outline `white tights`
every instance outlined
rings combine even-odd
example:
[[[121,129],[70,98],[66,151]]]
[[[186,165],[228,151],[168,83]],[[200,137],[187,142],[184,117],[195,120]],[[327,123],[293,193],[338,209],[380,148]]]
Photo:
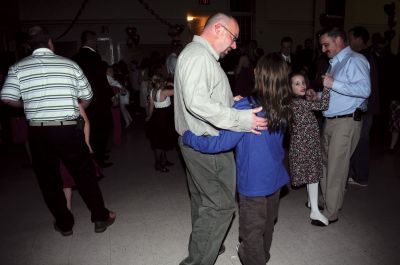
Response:
[[[319,211],[318,204],[318,183],[310,183],[312,184],[307,184],[307,188],[310,205],[311,205],[311,209],[310,218],[314,220],[318,220],[325,224],[326,225],[330,224],[329,223],[328,219]]]

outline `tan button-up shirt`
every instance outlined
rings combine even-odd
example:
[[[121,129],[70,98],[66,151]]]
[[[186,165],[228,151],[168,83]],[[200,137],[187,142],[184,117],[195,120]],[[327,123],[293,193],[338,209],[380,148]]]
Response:
[[[186,130],[190,130],[197,135],[218,135],[218,128],[236,131],[251,131],[251,127],[252,117],[251,110],[239,110],[231,108],[233,102],[233,98],[228,79],[225,73],[218,62],[219,56],[205,39],[199,36],[194,36],[193,41],[187,45],[183,51],[179,55],[175,72],[174,83],[174,92],[175,101],[174,105],[175,115],[175,128],[181,136]]]

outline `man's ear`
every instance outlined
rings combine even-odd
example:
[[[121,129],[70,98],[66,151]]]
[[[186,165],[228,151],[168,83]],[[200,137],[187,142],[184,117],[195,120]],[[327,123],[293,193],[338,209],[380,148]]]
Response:
[[[345,43],[343,39],[340,37],[338,35],[335,39],[335,42],[336,44],[345,45]]]
[[[219,35],[220,31],[221,33],[222,28],[221,24],[217,23],[214,25],[214,30],[216,35]]]

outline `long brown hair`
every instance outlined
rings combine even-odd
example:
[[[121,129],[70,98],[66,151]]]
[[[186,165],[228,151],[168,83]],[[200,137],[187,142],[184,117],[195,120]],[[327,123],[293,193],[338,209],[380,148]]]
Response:
[[[263,107],[263,110],[268,121],[268,128],[269,132],[285,131],[292,118],[292,113],[289,105],[292,98],[292,94],[288,76],[289,69],[287,64],[279,54],[275,53],[270,53],[260,58],[255,69],[255,84],[254,97],[257,101],[257,103]]]

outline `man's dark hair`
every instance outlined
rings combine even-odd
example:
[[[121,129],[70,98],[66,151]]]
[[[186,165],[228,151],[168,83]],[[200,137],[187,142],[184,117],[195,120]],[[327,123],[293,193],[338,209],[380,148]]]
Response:
[[[88,43],[88,41],[92,40],[96,40],[96,38],[97,34],[93,31],[90,30],[86,30],[81,33],[81,41],[82,45],[84,45]]]
[[[364,43],[367,44],[369,40],[370,36],[369,32],[368,31],[365,27],[359,26],[358,27],[354,27],[348,31],[350,32],[353,36],[357,38],[361,37]]]
[[[285,42],[288,42],[293,43],[293,39],[291,37],[285,36],[287,37],[283,37],[281,40],[281,44]]]
[[[281,44],[285,42],[288,42],[293,43],[293,39],[291,37],[287,36],[286,36],[281,39]]]
[[[51,37],[49,33],[44,27],[38,26],[34,26],[28,29],[28,43],[32,50],[34,50],[40,48],[48,48],[48,44]]]
[[[325,34],[332,38],[340,37],[343,41],[345,43],[347,43],[347,37],[346,33],[342,28],[336,27],[330,27],[322,29],[317,36],[320,37]]]

